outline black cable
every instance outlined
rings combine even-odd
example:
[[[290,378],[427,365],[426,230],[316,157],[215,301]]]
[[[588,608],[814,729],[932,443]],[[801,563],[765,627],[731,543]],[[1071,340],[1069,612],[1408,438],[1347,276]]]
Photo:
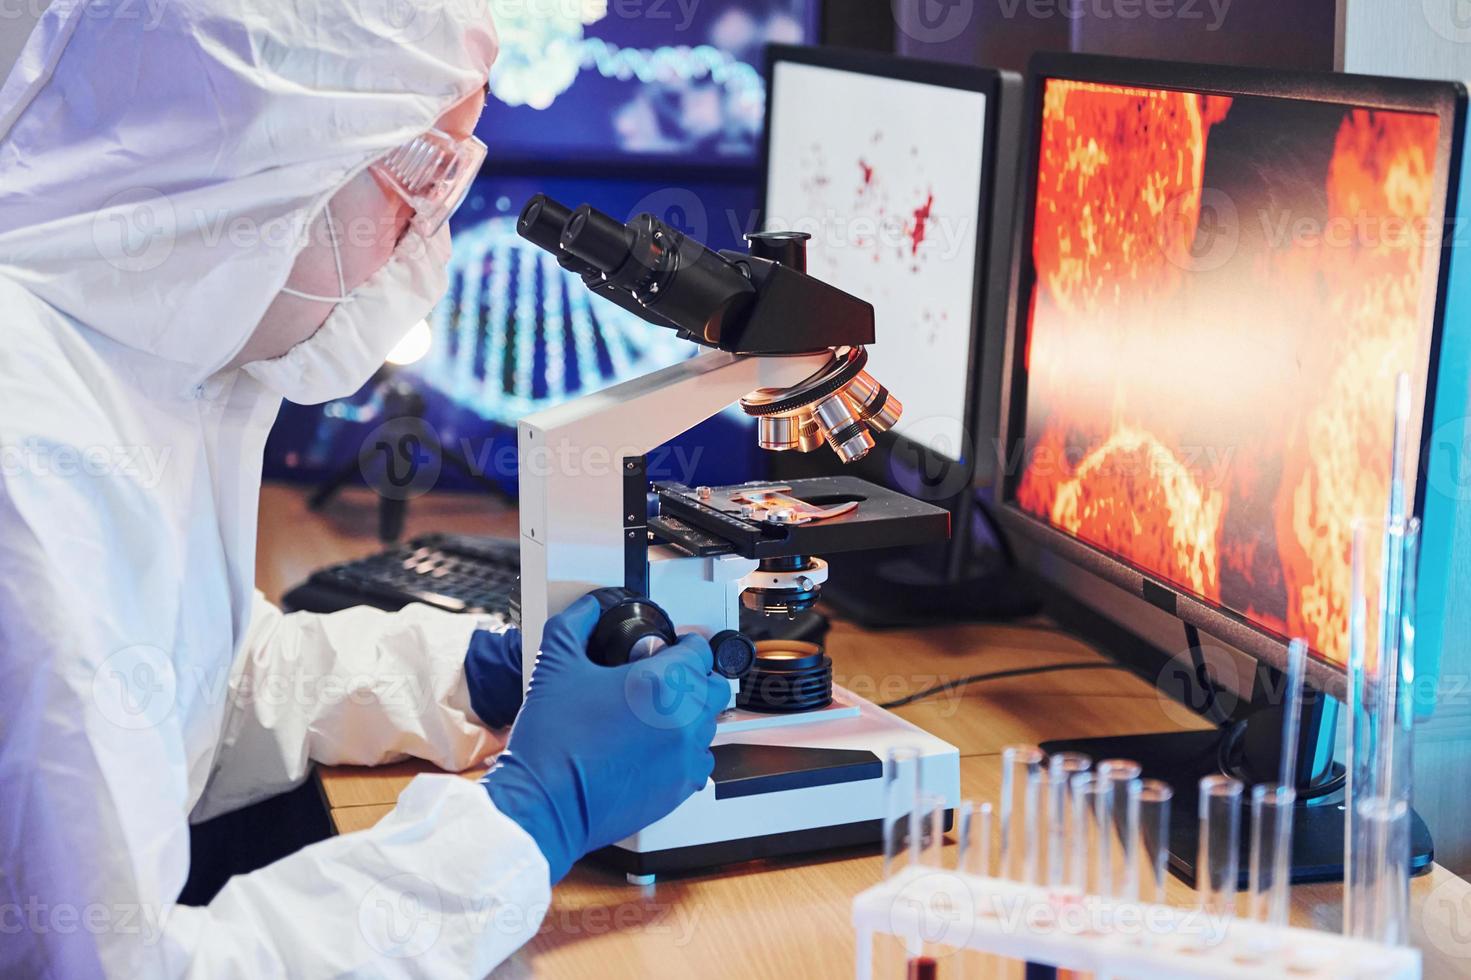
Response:
[[[1254,784],[1254,779],[1234,757],[1246,732],[1249,719],[1242,719],[1225,728],[1217,748],[1217,765],[1220,773]],[[1329,796],[1344,788],[1347,780],[1345,771],[1317,785],[1296,787],[1298,802],[1304,802]]]
[[[1200,712],[1219,728],[1231,723],[1230,713],[1221,708],[1217,697],[1218,686],[1210,675],[1209,666],[1205,659],[1198,629],[1193,624],[1185,623],[1185,630],[1187,643],[1195,673],[1197,686],[1204,692],[1205,700]]]
[[[892,709],[905,706],[955,689],[983,682],[1023,676],[1029,676],[1062,671],[1106,669],[1115,670],[1130,670],[1126,665],[1091,661],[1047,665],[977,674],[938,684],[902,698],[879,704],[879,708]]]

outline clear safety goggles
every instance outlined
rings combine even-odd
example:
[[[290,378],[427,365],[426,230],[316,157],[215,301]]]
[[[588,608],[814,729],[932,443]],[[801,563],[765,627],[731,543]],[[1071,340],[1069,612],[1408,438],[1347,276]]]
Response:
[[[430,131],[393,151],[370,166],[370,170],[415,210],[410,227],[425,238],[434,235],[463,202],[487,155],[487,146],[475,137],[457,140],[438,130]]]

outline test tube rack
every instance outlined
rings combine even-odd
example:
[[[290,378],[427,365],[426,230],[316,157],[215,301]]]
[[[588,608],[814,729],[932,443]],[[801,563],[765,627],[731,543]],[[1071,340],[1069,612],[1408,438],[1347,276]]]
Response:
[[[1314,930],[1275,926],[1236,917],[1210,916],[1202,910],[1123,901],[935,868],[912,866],[856,896],[851,917],[856,933],[856,978],[872,980],[874,936],[884,934],[900,937],[913,955],[925,949],[967,949],[1016,960],[1116,978],[1169,978],[1173,980],[1259,980],[1268,973],[1310,980],[1369,976],[1382,980],[1418,980],[1421,976],[1421,954],[1412,948],[1383,945]]]

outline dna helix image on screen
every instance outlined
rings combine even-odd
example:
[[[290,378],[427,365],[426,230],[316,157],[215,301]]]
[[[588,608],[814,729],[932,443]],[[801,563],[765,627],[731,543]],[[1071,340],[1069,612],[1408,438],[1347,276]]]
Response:
[[[810,39],[813,5],[807,0],[763,0],[736,4],[726,0],[692,6],[653,0],[635,9],[611,8],[605,0],[540,4],[511,0],[492,1],[502,48],[489,82],[494,100],[484,126],[485,141],[511,156],[535,152],[578,157],[577,151],[639,155],[676,153],[712,162],[752,161],[762,131],[766,92],[759,65],[763,46],[768,42],[800,43]]]
[[[449,292],[429,318],[433,341],[425,358],[407,370],[428,386],[485,420],[511,425],[524,415],[564,402],[571,395],[593,391],[691,356],[696,348],[671,331],[650,325],[610,303],[590,295],[580,279],[559,266],[554,257],[517,236],[514,216],[500,216],[455,232]]]

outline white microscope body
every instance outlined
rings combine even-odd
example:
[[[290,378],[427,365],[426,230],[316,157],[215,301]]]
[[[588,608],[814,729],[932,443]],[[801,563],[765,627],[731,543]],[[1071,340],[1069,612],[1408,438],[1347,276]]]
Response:
[[[804,353],[750,354],[717,350],[530,416],[519,423],[521,589],[520,606],[525,678],[529,682],[545,622],[591,590],[620,586],[645,594],[666,611],[679,633],[739,630],[743,592],[764,582],[759,561],[782,544],[782,529],[755,526],[732,513],[661,487],[661,498],[706,532],[734,543],[723,552],[702,555],[651,530],[647,457],[659,447],[748,396],[778,397],[824,377],[852,351],[848,348],[808,347]],[[764,713],[736,707],[734,680],[731,705],[721,717],[715,742],[716,770],[704,788],[667,816],[600,855],[636,880],[746,860],[880,841],[886,803],[884,761],[891,747],[918,749],[921,786],[954,806],[960,799],[958,752],[953,746],[836,685],[830,706],[790,713]],[[949,526],[946,512],[864,483],[879,499],[819,528],[790,529],[802,542],[842,540],[841,551],[943,537]],[[843,419],[824,419],[824,434],[854,431]],[[540,220],[535,199],[521,221],[526,238],[528,221]],[[586,274],[595,293],[611,277]],[[653,239],[671,233],[654,221]],[[644,298],[658,290],[644,281]]]

